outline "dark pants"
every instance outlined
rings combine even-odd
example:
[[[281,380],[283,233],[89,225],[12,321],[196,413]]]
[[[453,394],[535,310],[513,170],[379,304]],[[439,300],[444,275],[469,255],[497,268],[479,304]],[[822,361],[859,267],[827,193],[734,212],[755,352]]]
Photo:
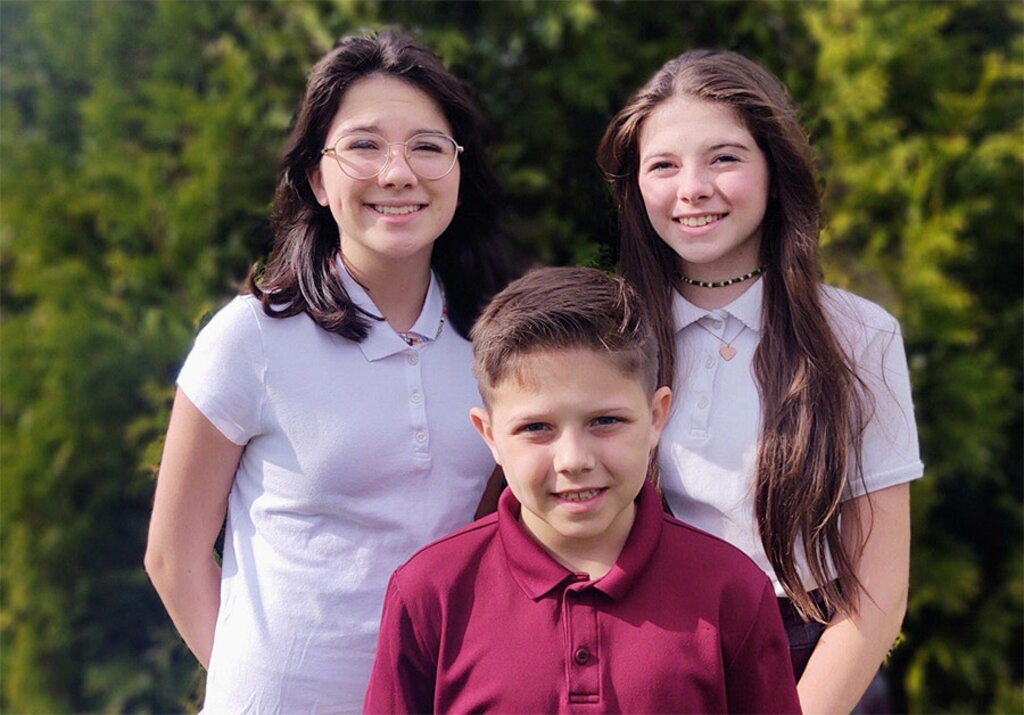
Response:
[[[799,680],[825,628],[824,624],[813,621],[805,622],[795,607],[788,598],[778,598],[778,604],[789,643],[791,659],[796,680]],[[824,611],[824,598],[818,589],[809,594],[816,605]]]
[[[796,680],[799,680],[826,626],[813,621],[805,622],[788,598],[779,598],[778,602],[790,649],[791,660]],[[865,715],[887,713],[891,712],[889,700],[888,688],[884,673],[880,670],[875,676],[864,695],[853,711],[853,715]],[[809,594],[816,605],[824,611],[824,600],[819,591],[815,590]]]

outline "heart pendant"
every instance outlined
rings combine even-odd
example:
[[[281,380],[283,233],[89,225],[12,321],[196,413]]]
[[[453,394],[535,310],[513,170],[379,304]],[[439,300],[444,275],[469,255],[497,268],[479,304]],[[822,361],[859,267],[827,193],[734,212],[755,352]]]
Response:
[[[736,349],[730,345],[727,344],[722,346],[719,350],[720,354],[724,360],[729,361],[736,355]]]

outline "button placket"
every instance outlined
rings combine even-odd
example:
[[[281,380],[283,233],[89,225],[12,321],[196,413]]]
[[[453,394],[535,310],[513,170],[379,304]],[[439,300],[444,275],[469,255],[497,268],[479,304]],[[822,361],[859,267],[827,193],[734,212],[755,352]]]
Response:
[[[591,587],[578,583],[569,586],[565,591],[563,605],[566,628],[565,656],[567,665],[569,701],[576,703],[595,703],[600,701],[600,655],[598,638],[597,613],[593,601],[596,595]]]
[[[429,431],[426,416],[422,377],[422,362],[420,353],[416,350],[410,350],[405,353],[404,358],[406,365],[406,386],[412,434],[412,443],[414,454],[420,458],[429,458]]]
[[[697,326],[693,326],[693,337],[695,341],[692,346],[692,352],[685,358],[690,366],[686,384],[690,387],[684,398],[686,402],[690,433],[691,438],[705,438],[709,427],[710,404],[714,383],[722,360],[718,356],[715,338]]]

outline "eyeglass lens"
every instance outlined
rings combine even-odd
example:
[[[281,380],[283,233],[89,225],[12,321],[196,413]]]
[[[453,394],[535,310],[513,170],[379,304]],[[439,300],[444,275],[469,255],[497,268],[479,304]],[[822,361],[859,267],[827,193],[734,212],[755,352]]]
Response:
[[[367,133],[353,133],[341,137],[333,148],[333,152],[342,170],[352,178],[367,179],[377,176],[387,165],[390,151],[403,151],[412,171],[423,179],[438,179],[449,173],[455,164],[458,152],[456,143],[450,137],[440,134],[418,134],[403,142],[390,143],[378,135]]]

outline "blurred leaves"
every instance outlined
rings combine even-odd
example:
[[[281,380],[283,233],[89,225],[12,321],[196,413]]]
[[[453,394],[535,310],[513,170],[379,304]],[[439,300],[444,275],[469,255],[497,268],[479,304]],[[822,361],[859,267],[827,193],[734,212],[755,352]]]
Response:
[[[918,712],[1020,712],[1024,565],[1021,526],[1022,201],[1023,5],[1007,2],[594,2],[378,2],[367,0],[300,2],[8,2],[0,3],[0,306],[0,544],[0,710],[23,712],[156,712],[195,709],[203,682],[141,570],[149,505],[176,373],[202,317],[222,304],[270,242],[267,218],[280,151],[310,66],[340,34],[392,23],[413,30],[471,85],[493,125],[492,159],[503,185],[508,240],[545,263],[615,264],[615,217],[593,155],[609,117],[664,61],[693,46],[720,46],[747,53],[783,78],[801,109],[819,157],[829,223],[824,236],[827,279],[881,303],[902,320],[908,350],[927,477],[913,485],[914,540],[911,598],[903,641],[890,659],[897,708]]]

